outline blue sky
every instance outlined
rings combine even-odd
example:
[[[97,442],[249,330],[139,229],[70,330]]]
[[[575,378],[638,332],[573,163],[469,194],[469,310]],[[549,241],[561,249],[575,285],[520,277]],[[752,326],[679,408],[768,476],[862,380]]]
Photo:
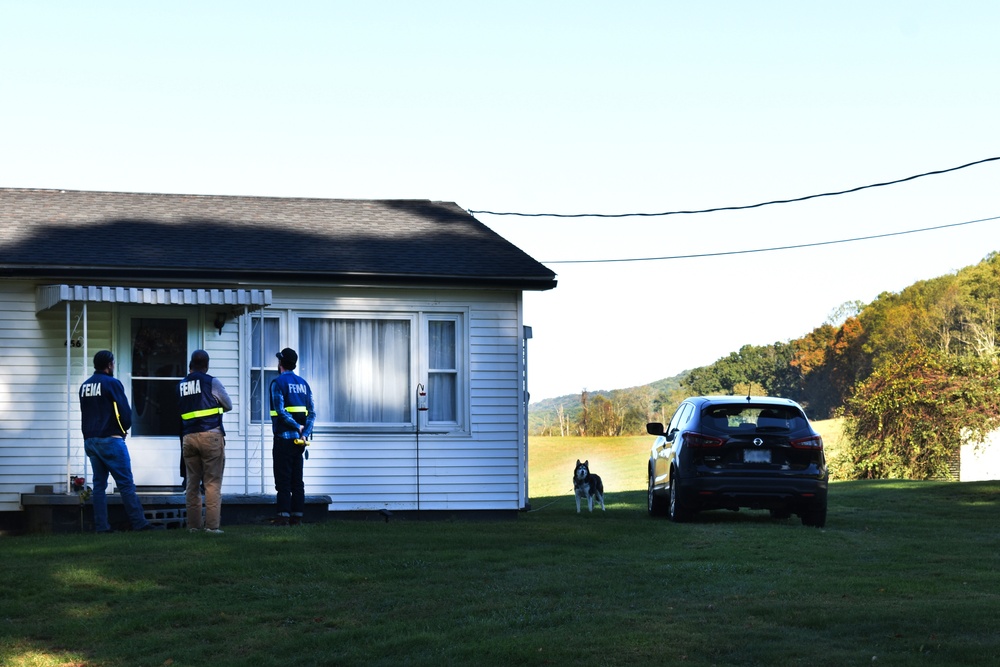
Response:
[[[151,192],[352,198],[421,198],[453,201],[470,210],[577,213],[650,212],[751,204],[861,186],[1000,156],[1000,4],[992,2],[492,2],[222,2],[206,3],[60,2],[28,3],[0,0],[0,70],[3,80],[1,186]],[[1000,220],[930,232],[787,251],[668,261],[602,264],[551,264],[561,284],[551,292],[526,295],[526,323],[533,326],[529,382],[534,400],[575,392],[642,385],[715,360],[742,346],[795,339],[819,325],[844,301],[865,300],[975,263],[1000,247]],[[541,261],[687,255],[819,242],[958,223],[1000,215],[1000,161],[846,196],[744,211],[658,218],[578,219],[476,216]]]

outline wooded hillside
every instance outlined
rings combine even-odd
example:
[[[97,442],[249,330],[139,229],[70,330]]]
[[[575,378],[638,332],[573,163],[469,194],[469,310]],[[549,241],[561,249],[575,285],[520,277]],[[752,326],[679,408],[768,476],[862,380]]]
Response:
[[[616,436],[643,433],[646,421],[666,422],[684,396],[703,394],[759,394],[791,398],[804,405],[811,419],[845,416],[845,434],[851,440],[854,474],[859,477],[903,476],[921,478],[941,475],[945,459],[963,439],[977,436],[1000,424],[1000,373],[997,340],[1000,329],[1000,252],[991,252],[981,263],[947,275],[918,282],[897,293],[883,292],[872,303],[845,303],[833,318],[799,339],[760,346],[746,345],[711,364],[642,387],[589,392],[532,403],[528,415],[532,435]]]

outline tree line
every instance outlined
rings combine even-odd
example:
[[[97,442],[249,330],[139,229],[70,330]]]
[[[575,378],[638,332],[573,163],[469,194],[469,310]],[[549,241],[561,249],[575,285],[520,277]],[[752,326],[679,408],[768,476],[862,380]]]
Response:
[[[998,350],[1000,295],[1000,253],[993,252],[978,264],[944,276],[917,282],[898,293],[884,292],[870,303],[852,302],[840,306],[827,321],[799,339],[767,345],[746,345],[715,362],[646,386],[620,390],[590,392],[534,403],[529,412],[529,432],[539,435],[609,436],[642,434],[648,421],[667,422],[676,406],[687,396],[710,394],[751,394],[789,397],[803,405],[812,420],[844,416],[849,446],[848,476],[928,478],[946,476],[947,460],[962,442],[980,437],[1000,425],[1000,361]]]

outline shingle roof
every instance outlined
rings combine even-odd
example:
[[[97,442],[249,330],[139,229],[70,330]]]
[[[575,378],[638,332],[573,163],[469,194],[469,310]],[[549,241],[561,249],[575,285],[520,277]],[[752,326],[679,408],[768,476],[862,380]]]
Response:
[[[555,274],[453,203],[422,200],[353,200],[123,193],[0,188],[0,276],[144,278],[256,279],[326,283],[397,283],[490,285],[538,290],[550,289],[556,285]]]

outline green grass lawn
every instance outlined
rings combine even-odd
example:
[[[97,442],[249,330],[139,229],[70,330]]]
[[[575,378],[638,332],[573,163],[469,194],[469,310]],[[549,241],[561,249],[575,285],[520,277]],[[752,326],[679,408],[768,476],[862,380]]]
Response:
[[[1000,482],[965,483],[884,481],[838,482],[831,485],[828,521],[825,529],[805,528],[795,519],[772,521],[766,512],[706,512],[687,525],[646,516],[644,489],[632,468],[643,439],[599,444],[582,439],[559,449],[535,446],[536,481],[557,491],[532,497],[532,510],[504,521],[327,521],[287,530],[254,525],[225,527],[226,535],[212,536],[173,530],[158,533],[70,534],[0,538],[0,664],[9,667],[184,667],[364,665],[831,665],[995,665],[1000,651],[1000,519]],[[569,488],[572,463],[588,456],[609,483],[608,511],[577,515]],[[537,455],[551,462],[548,482]]]

